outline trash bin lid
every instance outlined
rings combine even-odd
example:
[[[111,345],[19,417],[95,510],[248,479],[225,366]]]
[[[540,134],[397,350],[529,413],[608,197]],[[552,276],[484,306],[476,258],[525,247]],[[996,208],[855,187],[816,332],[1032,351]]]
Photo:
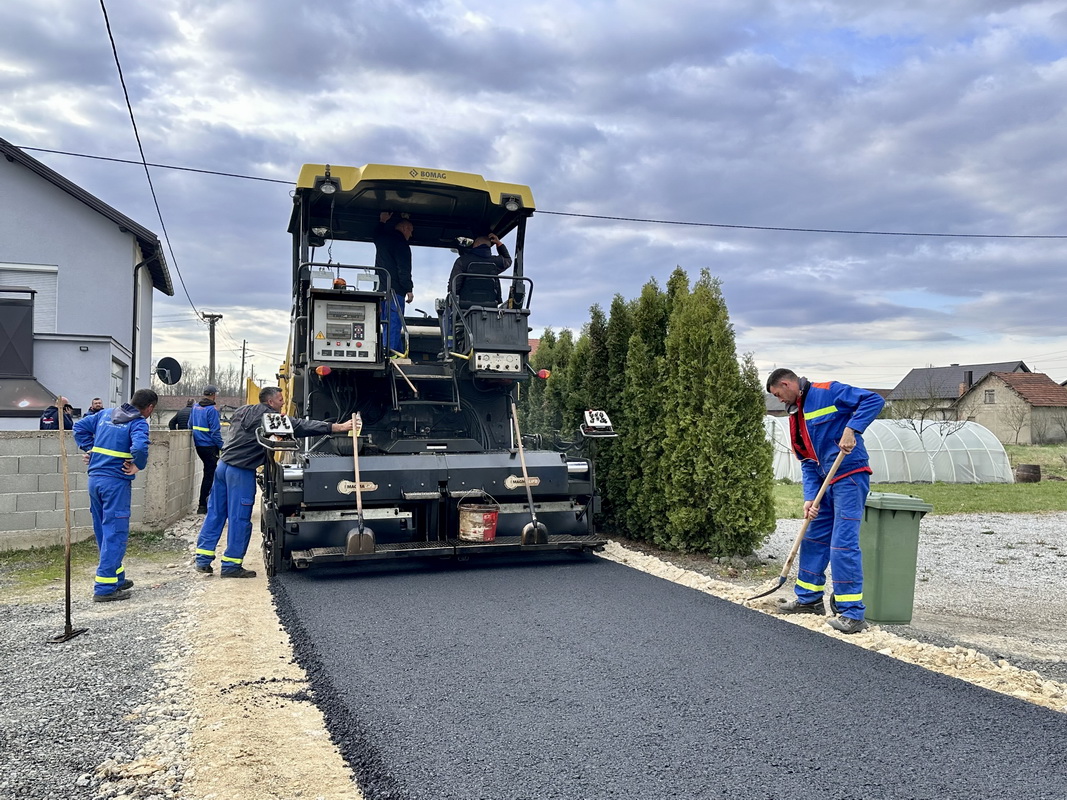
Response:
[[[865,505],[869,507],[887,510],[897,510],[920,511],[924,513],[929,513],[933,511],[933,506],[916,496],[892,493],[871,492],[868,496]]]

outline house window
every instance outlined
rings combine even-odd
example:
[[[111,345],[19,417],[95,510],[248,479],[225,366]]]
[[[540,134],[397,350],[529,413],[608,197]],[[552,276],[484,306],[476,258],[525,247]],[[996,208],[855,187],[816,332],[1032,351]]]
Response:
[[[995,404],[995,390],[991,389],[984,390],[984,404]]]
[[[118,406],[125,402],[127,398],[124,389],[125,365],[113,359],[111,369],[111,379],[110,398],[112,406]]]
[[[55,333],[57,317],[57,289],[58,267],[53,265],[36,265],[5,263],[0,263],[0,286],[23,286],[36,290],[34,297],[34,317],[33,321],[34,333]]]

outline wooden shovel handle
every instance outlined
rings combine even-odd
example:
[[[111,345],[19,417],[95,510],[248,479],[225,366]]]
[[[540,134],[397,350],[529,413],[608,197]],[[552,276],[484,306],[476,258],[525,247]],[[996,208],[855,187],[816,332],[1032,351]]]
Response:
[[[809,524],[811,520],[806,515],[781,572],[781,577],[787,577],[791,569],[792,564],[797,554]],[[817,506],[820,502],[838,469],[846,453],[842,450],[838,454],[824,479],[816,496],[812,502]]]

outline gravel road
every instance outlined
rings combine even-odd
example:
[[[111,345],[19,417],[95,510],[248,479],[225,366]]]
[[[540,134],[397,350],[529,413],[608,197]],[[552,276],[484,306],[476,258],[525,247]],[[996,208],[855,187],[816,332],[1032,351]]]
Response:
[[[209,764],[188,761],[190,731],[204,724],[189,702],[189,629],[196,626],[203,591],[216,591],[221,582],[206,584],[187,569],[185,553],[197,527],[187,518],[167,533],[173,554],[130,569],[138,584],[133,601],[113,604],[91,604],[88,576],[75,576],[74,623],[91,631],[63,645],[45,644],[48,637],[63,630],[63,595],[55,586],[23,592],[12,590],[13,580],[0,569],[0,679],[4,688],[0,719],[0,797],[73,800],[201,798],[204,793],[192,793],[190,775],[210,771]],[[1054,680],[1067,681],[1064,568],[1067,564],[1067,513],[1036,515],[964,515],[923,519],[913,625],[892,627],[897,633],[944,645],[963,643],[1005,656]],[[762,552],[765,557],[785,555],[799,521],[784,519]],[[248,798],[296,797],[271,786],[243,787]],[[283,698],[270,696],[284,727],[295,711]],[[264,672],[232,675],[234,685],[262,683]],[[260,753],[264,770],[279,754]],[[265,591],[265,581],[241,590]],[[276,632],[278,623],[272,619],[264,626]],[[315,800],[312,788],[299,796]],[[307,735],[322,738],[322,732],[309,729]]]
[[[1051,679],[1067,683],[1067,550],[1067,512],[1028,515],[1004,514],[966,514],[922,517],[920,528],[913,624],[886,627],[899,635],[942,645],[962,644],[1037,671]],[[778,566],[791,549],[801,520],[779,520],[776,530],[758,553]]]

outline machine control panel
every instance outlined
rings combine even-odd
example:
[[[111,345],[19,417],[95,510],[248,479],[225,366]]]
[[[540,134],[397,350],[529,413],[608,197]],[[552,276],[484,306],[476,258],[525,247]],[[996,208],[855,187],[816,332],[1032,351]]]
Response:
[[[374,301],[320,297],[313,298],[312,317],[310,326],[311,346],[311,359],[315,361],[373,364],[378,361],[378,303]]]
[[[474,367],[476,371],[492,371],[506,373],[520,373],[523,369],[523,358],[521,354],[515,353],[478,352],[474,353]]]

